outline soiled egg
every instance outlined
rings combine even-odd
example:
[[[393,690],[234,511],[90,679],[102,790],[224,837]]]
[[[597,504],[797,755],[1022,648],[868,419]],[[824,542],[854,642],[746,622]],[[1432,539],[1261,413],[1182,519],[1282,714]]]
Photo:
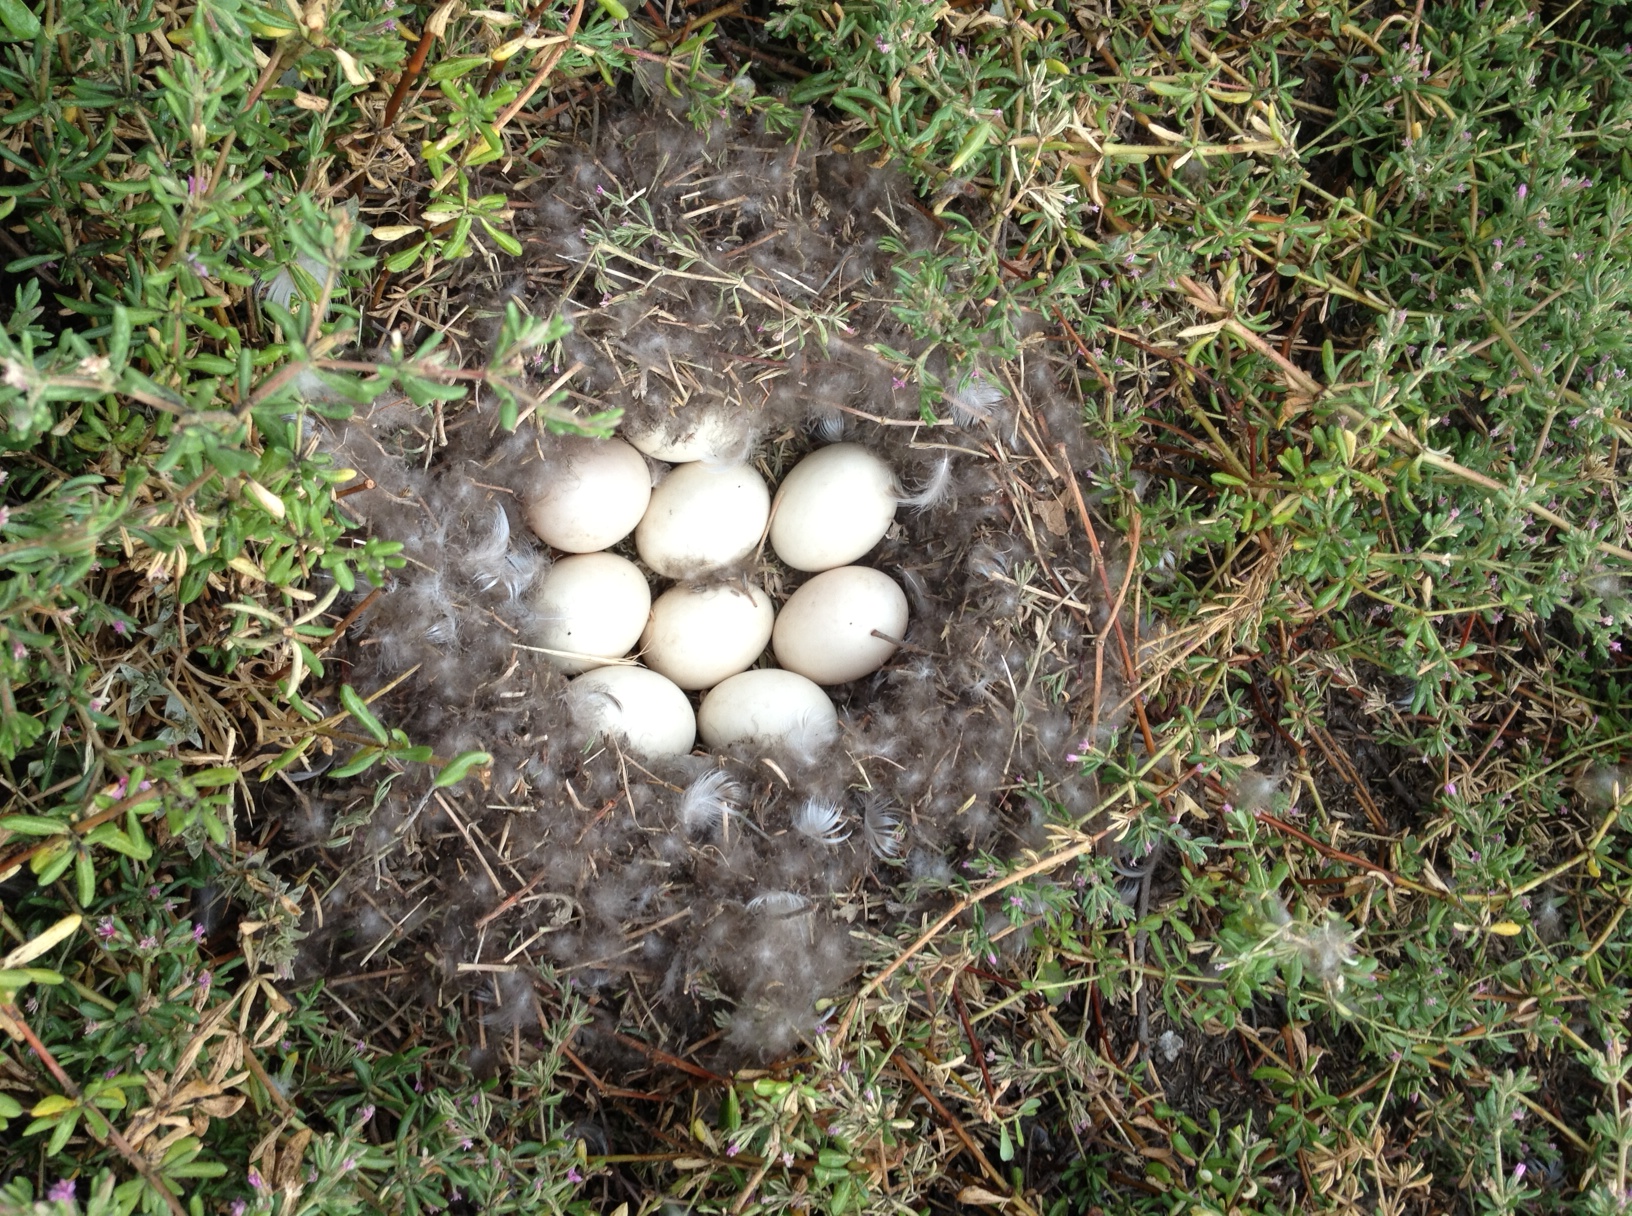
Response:
[[[875,569],[859,566],[844,566],[813,576],[790,597],[775,620],[772,643],[778,664],[823,685],[845,683],[876,671],[892,656],[909,620],[906,594],[892,578]]]
[[[696,463],[677,466],[652,493],[650,503],[634,534],[639,557],[658,574],[673,578],[694,577],[730,564],[750,554],[758,544],[769,515],[769,493],[760,475],[748,465],[720,465]]]
[[[882,539],[894,518],[897,502],[896,480],[889,466],[862,444],[840,443],[816,450],[797,464],[785,477],[780,488],[769,537],[774,552],[786,565],[798,570],[816,572],[835,568],[857,560]]]
[[[528,522],[536,534],[549,545],[570,553],[591,553],[604,549],[623,539],[636,527],[646,510],[651,496],[651,475],[640,451],[620,440],[564,439],[561,457],[540,470],[526,498]]]
[[[661,594],[653,604],[650,621],[642,638],[643,660],[652,668],[686,690],[706,689],[750,667],[762,653],[772,634],[774,611],[770,598],[758,586],[675,587]]]
[[[634,753],[647,758],[687,755],[693,748],[696,735],[696,719],[687,697],[672,681],[646,668],[619,665],[598,668],[573,680],[568,689],[568,702],[575,722],[582,728],[602,735],[618,735]]]
[[[677,464],[699,461],[739,461],[745,457],[751,436],[751,422],[741,415],[718,410],[691,410],[684,414],[645,424],[625,425],[625,437],[634,447],[652,458]]]
[[[626,559],[611,553],[591,553],[560,559],[535,586],[532,595],[533,622],[527,642],[549,652],[546,657],[558,668],[569,673],[581,672],[624,656],[634,647],[647,623],[651,602],[647,581],[638,567]]]
[[[803,750],[832,741],[838,734],[837,713],[828,696],[814,683],[795,672],[773,669],[757,669],[740,673],[721,682],[704,697],[698,712],[698,730],[706,745],[717,749],[733,743],[750,740],[782,744]]]

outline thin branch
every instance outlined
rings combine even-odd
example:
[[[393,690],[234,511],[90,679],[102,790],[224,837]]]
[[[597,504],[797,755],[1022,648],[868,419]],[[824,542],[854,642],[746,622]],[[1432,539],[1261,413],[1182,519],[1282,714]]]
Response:
[[[154,1170],[151,1163],[134,1148],[110,1121],[107,1140],[127,1161],[153,1190],[164,1198],[174,1216],[190,1216],[179,1198]],[[0,1006],[0,1011],[17,1026],[27,1044],[45,1065],[66,1095],[81,1106],[85,1105],[82,1092],[31,1028],[15,1004],[7,1003]]]

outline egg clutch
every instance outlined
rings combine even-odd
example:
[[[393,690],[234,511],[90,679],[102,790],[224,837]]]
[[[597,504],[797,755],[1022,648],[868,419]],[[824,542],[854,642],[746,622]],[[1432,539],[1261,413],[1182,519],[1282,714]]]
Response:
[[[835,443],[809,454],[786,474],[774,498],[759,472],[731,449],[742,446],[729,422],[707,413],[682,435],[647,429],[609,440],[563,439],[564,455],[524,491],[527,521],[540,540],[565,553],[531,589],[532,625],[524,642],[570,676],[569,703],[582,729],[618,737],[636,754],[648,758],[688,754],[700,736],[710,749],[753,740],[811,748],[838,737],[837,712],[821,686],[848,683],[880,669],[898,648],[908,622],[907,596],[890,575],[856,563],[884,537],[895,516],[899,493],[891,467],[863,444]],[[785,566],[811,575],[776,612],[771,598],[742,568],[766,543]],[[641,564],[675,585],[654,598],[639,564],[608,550],[631,535]],[[778,666],[754,669],[769,643]],[[686,693],[704,692],[695,715]]]

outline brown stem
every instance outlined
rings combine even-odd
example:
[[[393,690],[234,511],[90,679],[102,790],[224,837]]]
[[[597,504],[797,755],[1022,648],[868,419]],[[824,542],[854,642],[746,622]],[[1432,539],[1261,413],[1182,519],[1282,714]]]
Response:
[[[517,97],[497,117],[494,124],[494,132],[501,132],[505,126],[533,96],[543,84],[567,50],[578,29],[584,6],[584,0],[576,0],[564,31],[564,40],[550,49],[533,78]]]
[[[115,819],[131,808],[159,798],[159,791],[155,788],[130,796],[99,812],[69,825],[74,833],[82,835],[96,827]],[[31,858],[58,837],[47,837],[33,845],[0,859],[0,875],[5,875]]]
[[[391,127],[413,83],[423,68],[435,36],[428,22],[389,99],[381,121],[382,131]]]
[[[1108,622],[1113,631],[1130,689],[1134,709],[1148,755],[1154,755],[1156,751],[1153,735],[1146,714],[1142,697],[1137,692],[1137,667],[1120,622],[1120,607],[1129,582],[1125,577],[1121,595],[1113,595],[1097,534],[1073,472],[1068,482],[1074,497],[1074,501],[1086,531],[1106,598],[1113,603],[1113,615]],[[1128,571],[1132,571],[1138,550],[1140,517],[1135,511],[1130,520]],[[1069,449],[1061,442],[1059,451],[1067,469],[1071,469]]]
[[[79,1104],[84,1104],[82,1092],[35,1034],[16,1005],[6,1003],[0,1006],[0,1011],[17,1026],[27,1044],[45,1065],[66,1095]],[[155,1192],[164,1197],[174,1216],[189,1216],[178,1197],[157,1174],[147,1159],[140,1154],[110,1122],[107,1140],[130,1164]]]
[[[1083,836],[1067,848],[1048,855],[961,898],[929,927],[876,976],[865,984],[852,1000],[835,1033],[835,1041],[842,1041],[868,997],[880,988],[902,967],[949,925],[971,907],[1013,885],[1041,873],[1046,873],[1094,849],[1111,829],[1107,829],[1090,836]]]
[[[1254,816],[1258,821],[1285,835],[1308,845],[1329,859],[1357,866],[1382,878],[1390,884],[1455,903],[1455,897],[1405,878],[1362,857],[1342,851],[1324,843],[1277,817],[1262,811],[1254,811]]]
[[[955,983],[951,987],[951,993],[958,1016],[974,1057],[979,1067],[988,1100],[995,1103],[996,1095],[985,1057],[985,1051],[975,1034],[964,1000]]]
[[[970,1136],[961,1123],[928,1087],[897,1050],[890,1062],[925,1099],[945,1122],[976,1161],[988,1179],[1008,1193],[1008,1202],[1021,1212],[1036,1216],[1036,1210],[1017,1192],[1009,1184],[990,1162],[976,1141]]]

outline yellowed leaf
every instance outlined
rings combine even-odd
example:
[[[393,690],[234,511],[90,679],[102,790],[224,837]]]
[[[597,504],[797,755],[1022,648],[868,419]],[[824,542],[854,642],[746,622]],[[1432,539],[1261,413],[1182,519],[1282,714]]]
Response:
[[[349,83],[355,86],[363,86],[373,81],[374,77],[371,71],[357,62],[349,53],[337,47],[329,47],[340,65],[342,72]]]
[[[249,496],[264,510],[281,522],[286,517],[286,509],[281,499],[253,479],[245,479],[245,489]]]
[[[958,1202],[970,1205],[993,1206],[1005,1206],[1008,1201],[1006,1197],[996,1194],[976,1185],[970,1185],[963,1188],[957,1195]]]
[[[0,970],[18,969],[44,954],[73,934],[80,926],[82,919],[77,913],[63,918],[33,938],[14,949],[0,961]]]

